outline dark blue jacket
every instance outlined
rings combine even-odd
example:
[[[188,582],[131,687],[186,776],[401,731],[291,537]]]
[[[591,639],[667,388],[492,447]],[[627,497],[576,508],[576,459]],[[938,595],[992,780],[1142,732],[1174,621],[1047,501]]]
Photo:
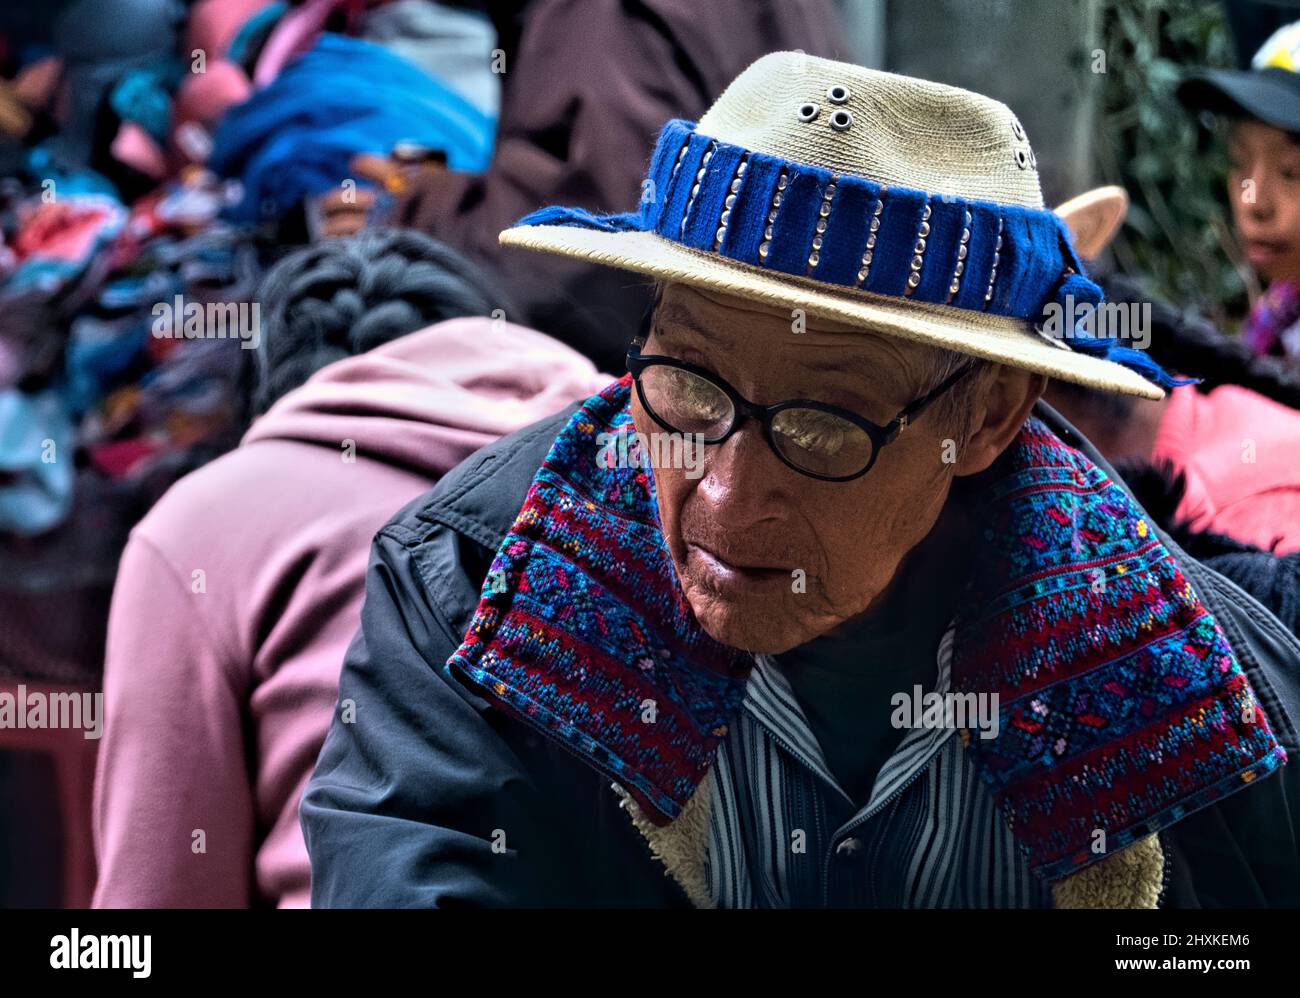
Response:
[[[300,810],[311,861],[315,906],[687,906],[690,902],[623,811],[608,778],[521,722],[511,719],[451,678],[442,667],[458,646],[476,607],[489,566],[552,442],[574,410],[570,409],[481,450],[399,514],[375,537],[361,626],[341,672],[339,708]],[[1160,833],[1166,877],[1159,904],[1167,907],[1300,906],[1300,643],[1265,609],[1223,577],[1187,557],[1161,533],[1184,573],[1223,627],[1291,762],[1266,779],[1185,818]],[[1052,410],[1041,404],[1036,414],[1109,474],[1105,460]]]

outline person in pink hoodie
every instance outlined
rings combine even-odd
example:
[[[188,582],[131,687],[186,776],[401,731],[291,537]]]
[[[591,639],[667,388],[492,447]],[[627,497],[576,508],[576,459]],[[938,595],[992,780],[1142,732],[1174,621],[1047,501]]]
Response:
[[[461,317],[425,325],[449,311],[491,311],[493,296],[473,286],[441,246],[418,234],[402,233],[328,242],[289,256],[269,275],[262,296],[268,310],[252,393],[259,415],[238,448],[178,482],[134,530],[122,560],[111,609],[105,672],[106,724],[95,785],[94,832],[99,871],[94,907],[308,907],[310,872],[297,807],[334,713],[341,662],[358,625],[371,537],[391,516],[477,448],[599,389],[610,380],[581,355],[540,333],[497,318]]]
[[[1170,393],[1151,449],[1153,463],[1169,462],[1184,473],[1186,492],[1177,512],[1193,528],[1226,534],[1278,554],[1300,551],[1300,413],[1249,389],[1233,385],[1221,385],[1204,394],[1188,388]]]
[[[1044,398],[1088,436],[1107,458],[1129,473],[1151,466],[1179,479],[1175,521],[1196,532],[1212,532],[1278,555],[1300,551],[1300,376],[1279,358],[1257,356],[1249,345],[1225,335],[1208,322],[1151,298],[1140,281],[1114,273],[1103,281],[1109,302],[1126,307],[1154,360],[1168,370],[1196,378],[1201,384],[1177,387],[1159,402],[1118,396],[1053,381]],[[1099,256],[1125,218],[1129,198],[1121,188],[1109,187],[1087,192],[1055,209],[1069,225],[1077,251],[1090,260]]]
[[[1222,362],[1212,367],[1199,357],[1175,369],[1204,377],[1204,385],[1175,387],[1162,401],[1128,399],[1118,403],[1089,389],[1052,382],[1044,398],[1092,440],[1104,455],[1127,473],[1151,465],[1181,479],[1175,520],[1195,531],[1211,531],[1278,555],[1300,551],[1300,410],[1243,385],[1219,382],[1233,377],[1233,351],[1220,349],[1217,354]],[[1161,355],[1194,354],[1215,358],[1215,347],[1202,332],[1201,342],[1190,348],[1161,343]],[[1188,335],[1187,329],[1171,316],[1159,332],[1169,337]]]

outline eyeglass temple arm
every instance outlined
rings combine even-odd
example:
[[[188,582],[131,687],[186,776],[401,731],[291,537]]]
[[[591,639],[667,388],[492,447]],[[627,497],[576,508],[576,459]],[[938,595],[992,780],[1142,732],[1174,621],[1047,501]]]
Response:
[[[978,366],[973,361],[952,374],[933,389],[904,408],[893,421],[896,428],[894,435],[902,432],[916,416],[959,381]]]

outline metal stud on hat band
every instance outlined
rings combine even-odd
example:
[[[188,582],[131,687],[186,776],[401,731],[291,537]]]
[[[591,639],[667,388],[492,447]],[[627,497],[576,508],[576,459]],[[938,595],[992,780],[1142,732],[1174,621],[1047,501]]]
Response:
[[[782,200],[783,193],[788,185],[787,173],[783,170],[780,176],[774,193],[771,200],[770,210],[767,216],[764,232],[764,241],[759,245],[758,254],[761,260],[765,261],[770,251],[774,230],[774,226]]]
[[[742,159],[738,164],[724,201],[723,209],[719,217],[718,227],[715,235],[714,250],[718,250],[724,240],[731,213],[735,206],[738,194],[741,188],[747,164],[747,159]]]
[[[947,298],[945,303],[950,303],[960,289],[960,279],[965,268],[971,234],[972,215],[968,208],[964,214],[964,222],[958,247]]]
[[[883,198],[888,189],[882,187],[880,196],[876,199],[869,224],[869,230],[864,251],[861,260],[861,267],[856,275],[855,286],[860,287],[868,277],[874,254],[880,222],[884,207]]]
[[[913,247],[913,255],[910,265],[910,269],[904,294],[910,297],[913,291],[920,283],[925,251],[930,230],[929,220],[932,213],[931,204],[927,201],[924,208],[915,243]]]
[[[808,271],[810,275],[820,261],[820,253],[823,243],[823,235],[826,230],[836,189],[836,182],[838,178],[833,176],[824,190],[822,203],[819,208],[817,221],[815,225],[815,234],[812,240],[810,253],[808,259]]]

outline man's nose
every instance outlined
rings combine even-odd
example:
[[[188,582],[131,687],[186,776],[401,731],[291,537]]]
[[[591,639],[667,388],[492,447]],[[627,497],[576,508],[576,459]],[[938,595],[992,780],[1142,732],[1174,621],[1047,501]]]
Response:
[[[781,492],[785,487],[782,478],[792,474],[770,449],[763,435],[763,428],[755,421],[749,420],[721,444],[706,446],[705,472],[697,491],[699,496],[709,505],[717,521],[736,529],[742,529],[773,518],[773,510],[778,509]]]

